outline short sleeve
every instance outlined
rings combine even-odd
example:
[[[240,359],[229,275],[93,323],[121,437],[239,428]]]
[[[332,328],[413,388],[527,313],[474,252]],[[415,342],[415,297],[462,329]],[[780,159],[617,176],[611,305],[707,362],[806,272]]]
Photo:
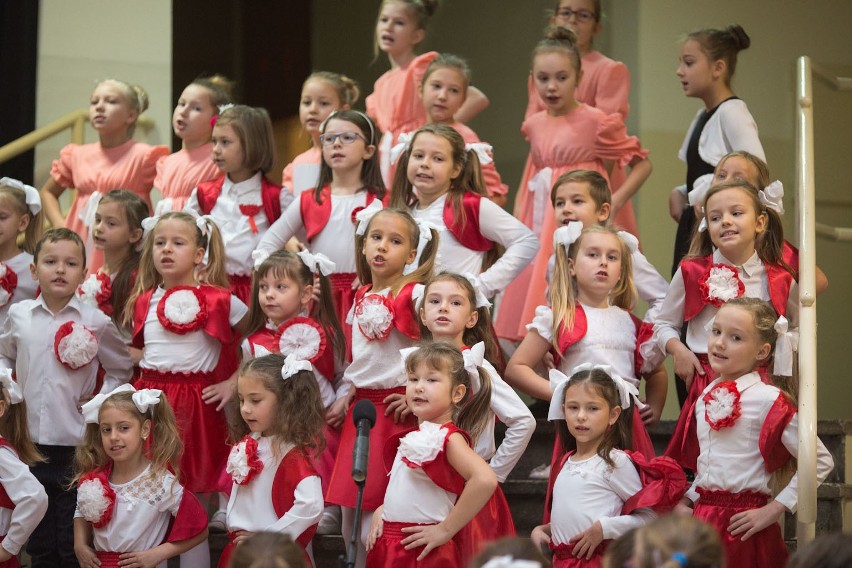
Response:
[[[526,329],[529,331],[535,330],[542,338],[549,342],[553,340],[552,334],[553,318],[553,312],[548,306],[538,306],[535,311],[535,315],[532,322],[526,325]]]
[[[53,161],[50,173],[51,177],[63,188],[71,188],[74,186],[73,175],[73,161],[74,155],[79,145],[75,144],[68,144],[60,150],[60,155],[58,159]]]
[[[247,314],[248,310],[247,306],[242,301],[232,294],[230,297],[230,309],[229,322],[232,327],[237,325],[243,318]]]
[[[438,57],[439,53],[434,51],[431,51],[423,54],[415,58],[412,63],[411,73],[412,81],[415,86],[419,91],[422,80],[429,65]]]
[[[151,180],[156,180],[160,162],[170,154],[168,146],[159,146],[152,146],[146,153],[143,162],[142,177]]]
[[[282,188],[285,189],[292,194],[294,193],[293,180],[293,173],[294,167],[293,162],[289,162],[285,167],[282,173]]]
[[[595,143],[595,153],[600,159],[614,161],[621,167],[625,167],[635,158],[645,159],[649,152],[642,147],[638,139],[634,136],[627,135],[626,128],[622,116],[617,113],[604,116],[598,124]]]
[[[607,113],[619,113],[625,118],[629,112],[630,73],[625,64],[619,61],[611,61],[599,75],[595,98],[593,106]]]
[[[167,181],[163,178],[166,160],[168,156],[160,156],[156,163],[156,173],[153,186],[162,192],[162,189]]]

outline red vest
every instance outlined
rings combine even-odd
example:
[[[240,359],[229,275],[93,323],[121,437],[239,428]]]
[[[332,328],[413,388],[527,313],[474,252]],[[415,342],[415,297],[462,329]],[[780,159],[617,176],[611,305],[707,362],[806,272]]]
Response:
[[[321,190],[319,203],[314,197],[314,190],[305,190],[300,195],[300,210],[302,219],[306,232],[307,238],[309,242],[324,229],[330,219],[331,211],[331,198],[330,185],[326,185]],[[366,196],[366,205],[370,205],[376,197],[373,193],[368,192]]]
[[[418,465],[402,458],[406,466],[413,469],[421,468],[426,474],[438,487],[456,495],[460,495],[465,486],[465,479],[450,465],[446,455],[446,444],[452,434],[457,432],[463,435],[468,445],[472,445],[470,436],[451,422],[441,425],[448,430],[445,438],[443,447],[434,460]],[[398,433],[390,437],[386,442],[383,449],[383,460],[387,474],[391,471],[400,442],[405,435],[418,430],[418,426]]]
[[[334,380],[335,363],[334,358],[334,348],[328,344],[328,337],[319,322],[310,318],[297,316],[282,324],[278,329],[287,325],[308,322],[315,324],[319,329],[321,337],[321,345],[317,355],[309,360],[330,383]],[[254,346],[259,345],[272,353],[280,353],[279,336],[278,332],[265,327],[250,335],[247,339],[253,355],[257,357]]]
[[[270,225],[281,216],[280,195],[282,188],[266,178],[262,175],[261,182],[261,196],[264,212]],[[214,180],[200,183],[197,188],[196,195],[199,206],[203,214],[210,214],[218,199],[224,183],[225,177]]]
[[[494,243],[482,235],[480,227],[480,201],[484,196],[468,191],[462,197],[461,204],[464,215],[464,224],[461,219],[457,219],[453,207],[452,199],[448,195],[445,201],[443,212],[443,219],[446,226],[452,235],[464,246],[469,249],[482,252],[489,251],[494,247]]]
[[[278,467],[273,481],[271,498],[274,511],[280,518],[293,507],[295,500],[295,491],[299,483],[305,478],[318,475],[308,456],[296,449],[292,449],[284,457]],[[295,539],[303,548],[307,547],[316,532],[317,525],[315,523]]]
[[[417,283],[412,282],[405,285],[396,296],[392,298],[392,303],[394,307],[394,315],[393,326],[399,331],[411,339],[420,339],[420,331],[417,314],[414,305],[412,297],[413,291]],[[363,299],[372,288],[372,284],[367,284],[358,289],[355,294],[354,303],[355,307]]]

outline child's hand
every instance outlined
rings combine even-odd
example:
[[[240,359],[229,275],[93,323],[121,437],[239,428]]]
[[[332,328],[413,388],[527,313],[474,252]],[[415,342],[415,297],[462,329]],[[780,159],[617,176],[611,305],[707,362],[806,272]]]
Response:
[[[383,531],[382,508],[381,506],[376,510],[375,510],[372,517],[371,524],[368,534],[365,546],[367,551],[371,550],[379,538],[383,535]]]
[[[643,423],[646,427],[655,424],[659,421],[660,417],[660,412],[649,404],[646,404],[644,400],[640,401],[645,405],[640,408],[636,405]]]
[[[602,527],[599,521],[596,521],[590,528],[575,536],[569,541],[569,545],[573,545],[572,554],[573,556],[581,558],[585,557],[586,560],[590,559],[598,546],[603,540],[603,534]]]
[[[732,535],[738,535],[744,533],[741,540],[744,541],[773,524],[778,522],[780,516],[785,510],[785,506],[774,500],[766,505],[757,509],[753,509],[736,514],[731,517],[731,522],[727,529]]]
[[[541,525],[534,528],[530,535],[530,538],[533,544],[543,552],[549,549],[549,545],[551,541],[551,536],[549,533],[549,525]]]
[[[685,497],[680,500],[680,501],[673,509],[672,513],[679,515],[689,516],[693,516],[693,509],[691,501]]]
[[[407,406],[404,394],[391,394],[385,398],[383,402],[387,405],[385,416],[394,415],[394,422],[399,423],[407,418],[411,413],[410,409]]]
[[[4,548],[0,545],[0,563],[5,562],[9,560],[14,556]]]
[[[144,551],[123,553],[119,557],[119,566],[130,568],[156,568],[162,561],[166,560],[155,548]]]
[[[336,400],[329,408],[326,412],[325,419],[328,426],[332,428],[339,428],[345,418],[349,404],[348,397],[342,397]]]
[[[314,275],[313,280],[313,289],[312,296],[311,300],[315,305],[319,303],[321,299],[321,283],[318,275]]]
[[[548,351],[544,356],[542,360],[545,368],[548,372],[556,368],[554,357],[552,353]]]
[[[296,253],[300,252],[305,249],[305,245],[296,238],[291,236],[291,239],[285,244],[284,249],[290,252]]]
[[[401,529],[404,533],[412,533],[400,542],[404,545],[405,550],[411,550],[421,547],[425,547],[416,560],[422,561],[428,554],[432,550],[446,543],[454,536],[447,531],[443,523],[439,523],[432,525],[409,527]]]
[[[677,188],[674,188],[671,192],[669,198],[669,203],[670,215],[678,224],[684,210],[688,204],[687,196]]]
[[[99,568],[101,563],[92,547],[84,544],[74,546],[74,551],[81,568]],[[2,552],[6,552],[4,548]]]
[[[234,534],[233,542],[237,545],[241,544],[247,539],[254,535],[256,533],[243,530],[238,530]]]
[[[672,351],[675,374],[685,383],[688,390],[690,387],[696,372],[701,375],[705,374],[704,370],[695,354],[691,351],[683,344],[678,341],[676,346]]]
[[[352,286],[351,286],[353,290],[357,290],[361,287],[361,283],[358,277],[356,276],[352,283]]]
[[[218,402],[216,409],[218,411],[222,410],[233,396],[235,392],[236,382],[232,379],[228,379],[205,387],[202,391],[202,398],[205,404],[213,404]]]

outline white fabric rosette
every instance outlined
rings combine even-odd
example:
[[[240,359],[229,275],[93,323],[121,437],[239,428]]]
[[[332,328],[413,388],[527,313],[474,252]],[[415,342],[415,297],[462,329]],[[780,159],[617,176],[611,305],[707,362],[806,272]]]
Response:
[[[724,303],[731,300],[739,296],[739,280],[737,272],[731,268],[723,266],[715,266],[710,268],[707,280],[708,298]]]
[[[0,307],[6,306],[9,302],[11,300],[12,294],[7,290],[5,286],[0,286]],[[7,265],[4,263],[0,262],[0,281],[6,278],[9,271]]]
[[[389,308],[386,298],[378,294],[368,294],[361,301],[356,309],[357,321],[359,327],[362,333],[369,339],[373,340],[386,338],[390,331],[393,321],[393,312]]]
[[[166,318],[173,323],[181,325],[185,325],[195,321],[201,311],[201,306],[195,293],[191,290],[177,290],[164,299],[164,313]]]
[[[62,364],[71,369],[78,369],[90,363],[96,357],[98,350],[98,343],[94,333],[79,322],[66,322],[57,332],[54,345],[56,356]]]
[[[321,331],[314,325],[307,323],[302,323],[294,322],[282,330],[279,340],[279,351],[286,356],[292,355],[299,359],[309,361],[314,359],[320,352],[323,339]]]
[[[113,504],[105,487],[102,481],[98,477],[89,479],[80,482],[77,488],[77,507],[80,513],[86,521],[93,523],[99,523]]]
[[[435,460],[444,447],[444,443],[447,435],[447,429],[438,424],[426,421],[421,424],[419,429],[410,433],[403,437],[400,441],[399,451],[402,457],[413,464],[421,466]]]

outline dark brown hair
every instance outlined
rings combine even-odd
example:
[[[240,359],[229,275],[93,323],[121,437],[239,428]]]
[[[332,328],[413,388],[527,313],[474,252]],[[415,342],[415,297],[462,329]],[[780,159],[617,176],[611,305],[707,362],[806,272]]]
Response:
[[[285,534],[268,532],[257,532],[244,541],[245,546],[236,546],[227,568],[308,568],[304,559],[304,554],[300,546],[293,541],[291,537]]]
[[[1,387],[2,399],[1,404],[5,404],[5,412],[0,418],[0,434],[12,445],[21,461],[30,466],[40,462],[47,461],[45,457],[41,454],[30,435],[27,417],[27,408],[25,399],[18,403],[12,405],[7,389]]]
[[[235,105],[224,110],[219,116],[215,126],[230,125],[240,141],[244,157],[243,166],[251,171],[267,173],[272,169],[275,159],[275,147],[272,124],[269,115],[265,109],[243,105]]]
[[[578,76],[581,70],[581,58],[577,44],[576,34],[571,30],[563,26],[554,25],[546,28],[544,33],[544,37],[535,47],[532,55],[533,63],[537,56],[544,53],[561,52],[568,56],[574,68],[575,72]]]
[[[595,204],[598,211],[602,208],[604,204],[612,205],[612,193],[606,179],[599,173],[593,170],[582,169],[578,169],[567,172],[561,175],[554,183],[551,190],[551,204],[555,206],[556,194],[559,187],[567,183],[586,183],[588,186],[589,194]]]
[[[329,122],[334,119],[345,121],[355,125],[365,140],[367,146],[373,146],[375,150],[370,158],[363,160],[360,178],[364,190],[380,199],[384,198],[386,190],[382,176],[378,157],[379,129],[367,115],[359,111],[345,109],[341,109],[332,112],[321,125],[320,132],[324,133]],[[320,164],[320,172],[314,192],[314,198],[317,203],[321,203],[321,189],[333,181],[333,171],[323,158]]]
[[[83,267],[87,263],[86,256],[85,246],[79,235],[75,232],[67,228],[60,227],[46,230],[43,234],[41,238],[37,243],[33,252],[34,259],[33,262],[37,266],[40,252],[45,243],[55,243],[61,241],[71,241],[79,247],[81,252]]]

